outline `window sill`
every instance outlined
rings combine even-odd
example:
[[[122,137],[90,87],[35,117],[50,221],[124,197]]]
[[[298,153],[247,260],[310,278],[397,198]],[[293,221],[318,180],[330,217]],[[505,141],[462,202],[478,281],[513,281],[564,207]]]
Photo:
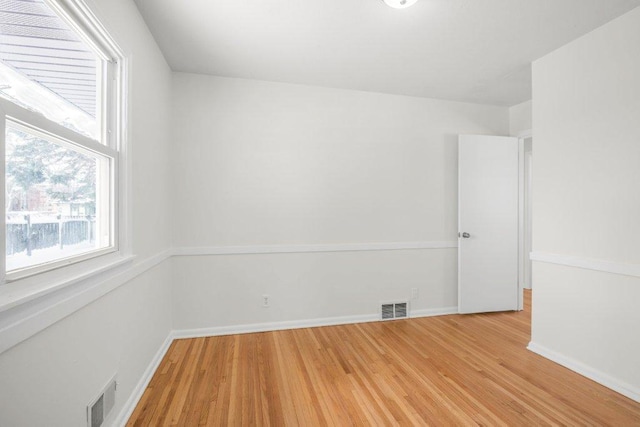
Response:
[[[125,268],[131,265],[135,257],[134,255],[123,256],[116,253],[79,263],[66,269],[65,268],[11,281],[0,286],[0,314],[30,302],[41,299],[61,291],[68,287],[79,284],[94,278],[104,276],[117,269]]]

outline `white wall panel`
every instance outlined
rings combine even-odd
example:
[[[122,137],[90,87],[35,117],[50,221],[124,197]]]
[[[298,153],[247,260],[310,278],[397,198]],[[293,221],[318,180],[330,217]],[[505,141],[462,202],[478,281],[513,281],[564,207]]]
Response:
[[[554,259],[572,261],[566,265],[547,265],[542,257],[534,263],[533,277],[534,287],[532,344],[584,365],[602,377],[611,377],[627,390],[636,390],[635,396],[640,396],[640,379],[637,362],[640,358],[637,302],[640,298],[640,279],[619,274],[636,271],[640,260],[640,192],[640,120],[640,51],[636,48],[640,40],[640,10],[638,8],[535,62],[533,68],[533,126],[535,142],[535,167],[533,171],[533,250]],[[576,265],[595,266],[602,271],[578,269]]]
[[[202,248],[201,253],[221,252],[224,247],[300,247],[402,244],[457,241],[457,134],[463,133],[508,135],[509,120],[507,108],[371,93],[177,73],[174,77],[173,100],[175,121],[173,136],[176,146],[174,187],[175,247]],[[380,300],[407,298],[412,287],[419,288],[420,299],[411,302],[416,309],[438,309],[457,305],[456,250],[442,248],[399,251],[182,257],[175,259],[175,328],[188,329],[347,316],[375,313]],[[260,295],[271,294],[273,305],[269,310],[260,308]]]

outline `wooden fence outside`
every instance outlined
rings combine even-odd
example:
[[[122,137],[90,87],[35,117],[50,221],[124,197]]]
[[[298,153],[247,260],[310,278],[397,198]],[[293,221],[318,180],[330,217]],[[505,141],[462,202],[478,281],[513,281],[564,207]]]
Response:
[[[26,251],[30,257],[32,250],[43,249],[57,246],[61,248],[86,241],[91,242],[95,239],[95,216],[77,217],[67,217],[60,215],[46,215],[26,213],[11,213],[7,215],[6,230],[6,254],[10,255]]]

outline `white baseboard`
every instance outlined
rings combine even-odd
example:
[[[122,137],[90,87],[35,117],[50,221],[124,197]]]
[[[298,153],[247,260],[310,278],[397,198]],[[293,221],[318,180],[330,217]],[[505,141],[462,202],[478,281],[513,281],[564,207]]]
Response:
[[[368,315],[360,315],[324,318],[290,321],[227,326],[207,328],[178,330],[174,330],[173,334],[176,339],[241,334],[247,333],[264,332],[293,329],[327,326],[361,323],[376,321],[380,319],[379,314],[370,314]]]
[[[228,326],[207,328],[194,329],[174,330],[173,335],[175,339],[189,338],[193,338],[251,333],[306,328],[371,322],[380,320],[380,313],[372,314],[300,320]],[[415,310],[410,312],[410,318],[438,316],[441,315],[458,314],[458,306],[433,309]]]
[[[112,425],[124,427],[135,409],[147,387],[160,364],[167,352],[174,339],[173,333],[170,332],[160,348],[154,356],[138,383],[127,400],[125,404]]]
[[[428,317],[447,315],[455,314],[459,314],[458,307],[453,305],[452,307],[448,307],[433,309],[411,310],[410,315],[411,318]]]
[[[608,375],[589,366],[533,342],[530,342],[527,348],[531,351],[571,370],[602,385],[615,391],[637,402],[640,402],[640,389]]]

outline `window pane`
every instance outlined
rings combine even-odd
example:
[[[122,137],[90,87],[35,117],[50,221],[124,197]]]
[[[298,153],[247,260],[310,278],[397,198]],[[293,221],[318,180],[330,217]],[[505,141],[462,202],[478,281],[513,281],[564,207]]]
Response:
[[[101,62],[95,54],[43,0],[0,0],[0,96],[29,109],[40,112],[53,121],[98,141],[100,134],[100,123],[96,118],[99,113],[97,77]]]
[[[46,138],[21,126],[8,121],[6,133],[6,208],[6,262],[8,271],[50,262],[110,246],[108,201],[109,197],[109,159],[52,138]]]

